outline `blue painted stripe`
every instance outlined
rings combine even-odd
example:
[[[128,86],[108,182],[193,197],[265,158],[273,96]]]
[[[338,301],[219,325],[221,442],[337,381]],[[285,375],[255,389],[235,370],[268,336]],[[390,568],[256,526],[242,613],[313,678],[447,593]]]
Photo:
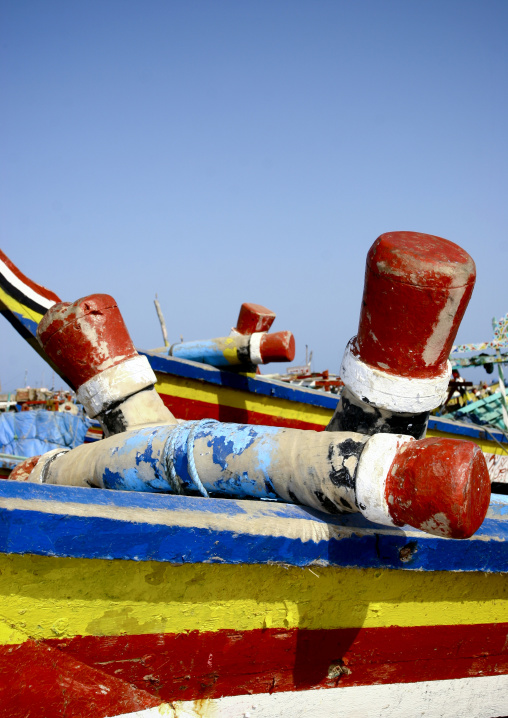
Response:
[[[154,496],[57,486],[21,484],[0,480],[0,493],[3,498],[26,499],[26,507],[0,508],[0,551],[6,553],[50,555],[85,558],[151,560],[175,563],[282,563],[297,566],[307,566],[317,562],[323,565],[366,568],[391,568],[433,571],[441,570],[508,572],[508,520],[487,518],[476,537],[464,541],[442,539],[413,531],[408,537],[403,530],[375,526],[358,514],[330,517],[301,507],[260,502],[206,499],[175,496]],[[31,503],[34,499],[84,504],[88,505],[90,516],[75,516],[58,506],[56,514],[41,511]],[[97,514],[107,506],[119,506],[119,515],[123,508],[156,509],[147,523],[141,511],[137,522],[94,514],[94,504]],[[205,512],[219,518],[224,525],[214,529],[196,519],[196,526],[182,526],[181,515],[187,516],[193,511],[197,519]],[[260,511],[271,529],[269,535],[247,531],[252,516],[260,517]],[[312,524],[322,525],[333,535],[329,539],[302,540],[302,536],[313,536]],[[174,522],[169,525],[156,520],[163,509],[173,511]],[[409,545],[415,549],[410,562],[402,562],[399,551]],[[231,526],[231,519],[240,514],[246,531],[239,530],[237,521]],[[301,519],[301,531],[295,532],[295,524],[287,519]]]
[[[490,428],[480,426],[470,425],[437,417],[430,417],[428,425],[429,429],[455,434],[459,436],[466,436],[474,438],[492,441],[497,441],[501,443],[508,443],[508,436],[501,431]]]
[[[333,411],[338,403],[338,396],[311,389],[298,388],[265,379],[245,376],[187,360],[168,357],[139,351],[148,358],[152,368],[155,372],[175,375],[180,377],[200,380],[225,387],[260,395],[273,397],[325,408]]]

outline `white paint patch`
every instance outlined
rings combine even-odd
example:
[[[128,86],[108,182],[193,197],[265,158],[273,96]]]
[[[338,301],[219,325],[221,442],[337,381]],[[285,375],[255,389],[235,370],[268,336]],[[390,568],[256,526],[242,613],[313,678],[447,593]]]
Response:
[[[169,713],[153,712],[162,708],[121,715],[113,718],[149,718],[166,715],[172,718],[492,718],[508,715],[508,675],[493,676],[399,684],[391,684],[272,693],[235,696],[197,701],[176,701],[171,704]]]
[[[410,441],[414,441],[413,437],[403,435],[381,434],[375,434],[367,442],[361,454],[356,475],[356,497],[357,503],[363,515],[370,521],[384,525],[394,525],[385,496],[386,481],[388,473],[396,455],[401,447]]]
[[[76,395],[78,400],[82,403],[88,416],[93,418],[99,414],[106,408],[112,404],[122,400],[135,393],[156,383],[156,377],[150,366],[148,359],[144,356],[136,356],[107,369],[93,377],[79,387]]]
[[[262,337],[267,333],[265,332],[258,332],[252,334],[250,338],[249,347],[249,351],[250,359],[253,364],[262,364],[263,362],[260,349],[260,345]]]
[[[10,270],[4,262],[0,260],[0,272],[10,284],[23,293],[28,298],[45,308],[48,309],[56,303],[52,300],[48,299],[39,294],[20,279]]]
[[[96,361],[99,357],[103,357],[102,361],[98,366],[99,371],[104,371],[112,366],[113,362],[123,358],[120,355],[112,356],[110,351],[109,342],[105,339],[99,340],[96,326],[89,319],[89,315],[85,314],[84,316],[78,316],[77,323],[82,334],[91,346],[95,349],[94,358]]]
[[[422,358],[426,366],[433,364],[437,361],[447,342],[457,313],[458,308],[465,292],[468,287],[464,286],[455,289],[451,289],[446,303],[444,307],[441,311],[433,328],[433,331],[426,345]]]
[[[426,521],[421,524],[420,528],[425,531],[431,534],[448,537],[451,535],[450,523],[448,517],[443,513],[438,513]]]
[[[162,717],[171,718],[175,718],[176,714],[174,708],[172,708],[170,704],[164,703],[159,706],[148,709],[132,712],[125,714],[110,716],[106,716],[103,718],[164,718]],[[182,718],[188,717],[193,718],[197,715],[195,711],[191,714],[182,712],[177,715]]]
[[[340,371],[340,375],[348,389],[360,399],[366,398],[370,404],[386,410],[404,413],[419,413],[432,410],[440,405],[447,396],[449,380],[451,373],[451,365],[448,361],[443,373],[430,379],[424,378],[408,378],[386,373],[365,363],[351,352],[354,338],[347,344]]]
[[[491,482],[503,483],[508,484],[508,455],[495,454],[483,452],[486,460]]]

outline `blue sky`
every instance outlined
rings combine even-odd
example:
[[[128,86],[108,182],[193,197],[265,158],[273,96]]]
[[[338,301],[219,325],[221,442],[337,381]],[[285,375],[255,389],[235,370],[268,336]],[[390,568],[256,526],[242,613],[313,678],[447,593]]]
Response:
[[[314,370],[338,371],[345,343],[357,330],[366,252],[379,233],[392,230],[412,230],[440,235],[463,246],[477,262],[477,286],[457,339],[466,343],[490,339],[492,317],[507,313],[506,271],[508,255],[508,2],[501,1],[313,0],[200,0],[91,0],[82,3],[3,0],[0,5],[0,248],[29,276],[69,301],[96,291],[115,296],[138,348],[150,349],[163,343],[152,300],[157,292],[172,341],[225,335],[234,323],[242,300],[264,304],[278,313],[274,329],[292,329],[297,343],[296,363],[304,361],[306,343],[314,352]],[[23,385],[26,369],[29,385],[49,384],[50,370],[0,317],[0,381],[4,392]]]

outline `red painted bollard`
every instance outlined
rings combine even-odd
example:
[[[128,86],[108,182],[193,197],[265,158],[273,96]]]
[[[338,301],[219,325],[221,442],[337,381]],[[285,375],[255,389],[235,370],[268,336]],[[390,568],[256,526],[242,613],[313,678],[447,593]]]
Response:
[[[38,340],[45,351],[77,390],[77,398],[83,405],[90,418],[98,417],[107,436],[137,425],[156,422],[173,422],[173,418],[154,389],[156,378],[146,358],[137,353],[116,303],[110,295],[94,294],[71,303],[63,302],[52,306],[41,320],[37,330]]]
[[[432,438],[414,441],[403,436],[390,434],[375,434],[367,442],[360,458],[356,475],[356,502],[363,516],[376,523],[399,526],[408,525],[432,534],[448,538],[462,539],[472,536],[482,524],[488,509],[491,491],[491,483],[485,458],[480,448],[472,442],[443,438]]]
[[[293,361],[295,354],[295,342],[293,334],[288,331],[284,331],[267,334],[276,317],[275,313],[262,305],[251,303],[242,303],[236,325],[232,332],[232,336],[236,333],[243,335],[250,336],[249,349],[249,361],[255,365],[262,364],[267,364],[272,362]]]
[[[295,354],[295,342],[293,334],[287,330],[273,333],[267,333],[276,317],[275,313],[261,305],[250,303],[242,303],[236,326],[232,328],[230,336],[211,339],[177,343],[172,345],[169,350],[169,355],[218,367],[231,368],[253,369],[259,365],[274,362],[293,361]]]
[[[276,318],[276,314],[272,311],[261,305],[252,303],[242,303],[236,325],[233,331],[243,335],[250,335],[259,332],[267,332],[270,328]]]
[[[21,481],[19,482],[27,481],[31,481],[30,477],[41,456],[42,455],[35,455],[37,456],[30,457],[20,462],[10,473],[7,478],[10,480]]]
[[[424,435],[429,411],[439,406],[446,396],[450,372],[448,358],[460,323],[474,288],[475,266],[471,257],[456,244],[436,236],[412,232],[394,232],[381,235],[370,249],[367,258],[364,291],[358,333],[348,344],[342,363],[341,377],[345,384],[343,399],[331,424],[331,429],[356,430],[368,433],[383,431],[408,433],[418,438]]]

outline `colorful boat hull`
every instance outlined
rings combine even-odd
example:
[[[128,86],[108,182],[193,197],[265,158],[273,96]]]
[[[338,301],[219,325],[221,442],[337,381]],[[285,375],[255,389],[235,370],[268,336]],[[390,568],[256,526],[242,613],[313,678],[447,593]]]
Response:
[[[463,542],[440,539],[415,530],[379,527],[356,515],[332,518],[298,507],[265,502],[154,496],[2,481],[0,485],[2,619],[0,638],[0,700],[5,716],[110,716],[151,709],[177,716],[241,715],[246,700],[260,704],[254,716],[288,715],[277,710],[300,691],[313,703],[318,688],[333,692],[338,707],[342,692],[386,687],[418,693],[422,684],[467,682],[474,694],[489,683],[505,687],[496,705],[508,711],[508,501],[498,497],[478,534]],[[427,715],[440,715],[441,701]],[[344,714],[316,712],[322,716]]]
[[[262,501],[241,501],[130,493],[0,481],[0,591],[3,599],[0,627],[0,706],[6,718],[142,716],[257,718],[283,716],[326,718],[423,715],[492,718],[508,714],[508,501],[495,496],[482,528],[470,540],[444,540],[406,527],[391,529],[367,522],[359,513],[332,517],[302,507]],[[158,378],[157,388],[167,407],[181,419],[215,418],[224,421],[323,430],[334,412],[337,396],[148,352],[147,357]],[[35,330],[45,307],[59,298],[28,280],[0,254],[0,310],[35,348]],[[497,477],[502,477],[506,440],[500,433],[431,418],[429,435],[454,435],[480,444],[494,459]]]

